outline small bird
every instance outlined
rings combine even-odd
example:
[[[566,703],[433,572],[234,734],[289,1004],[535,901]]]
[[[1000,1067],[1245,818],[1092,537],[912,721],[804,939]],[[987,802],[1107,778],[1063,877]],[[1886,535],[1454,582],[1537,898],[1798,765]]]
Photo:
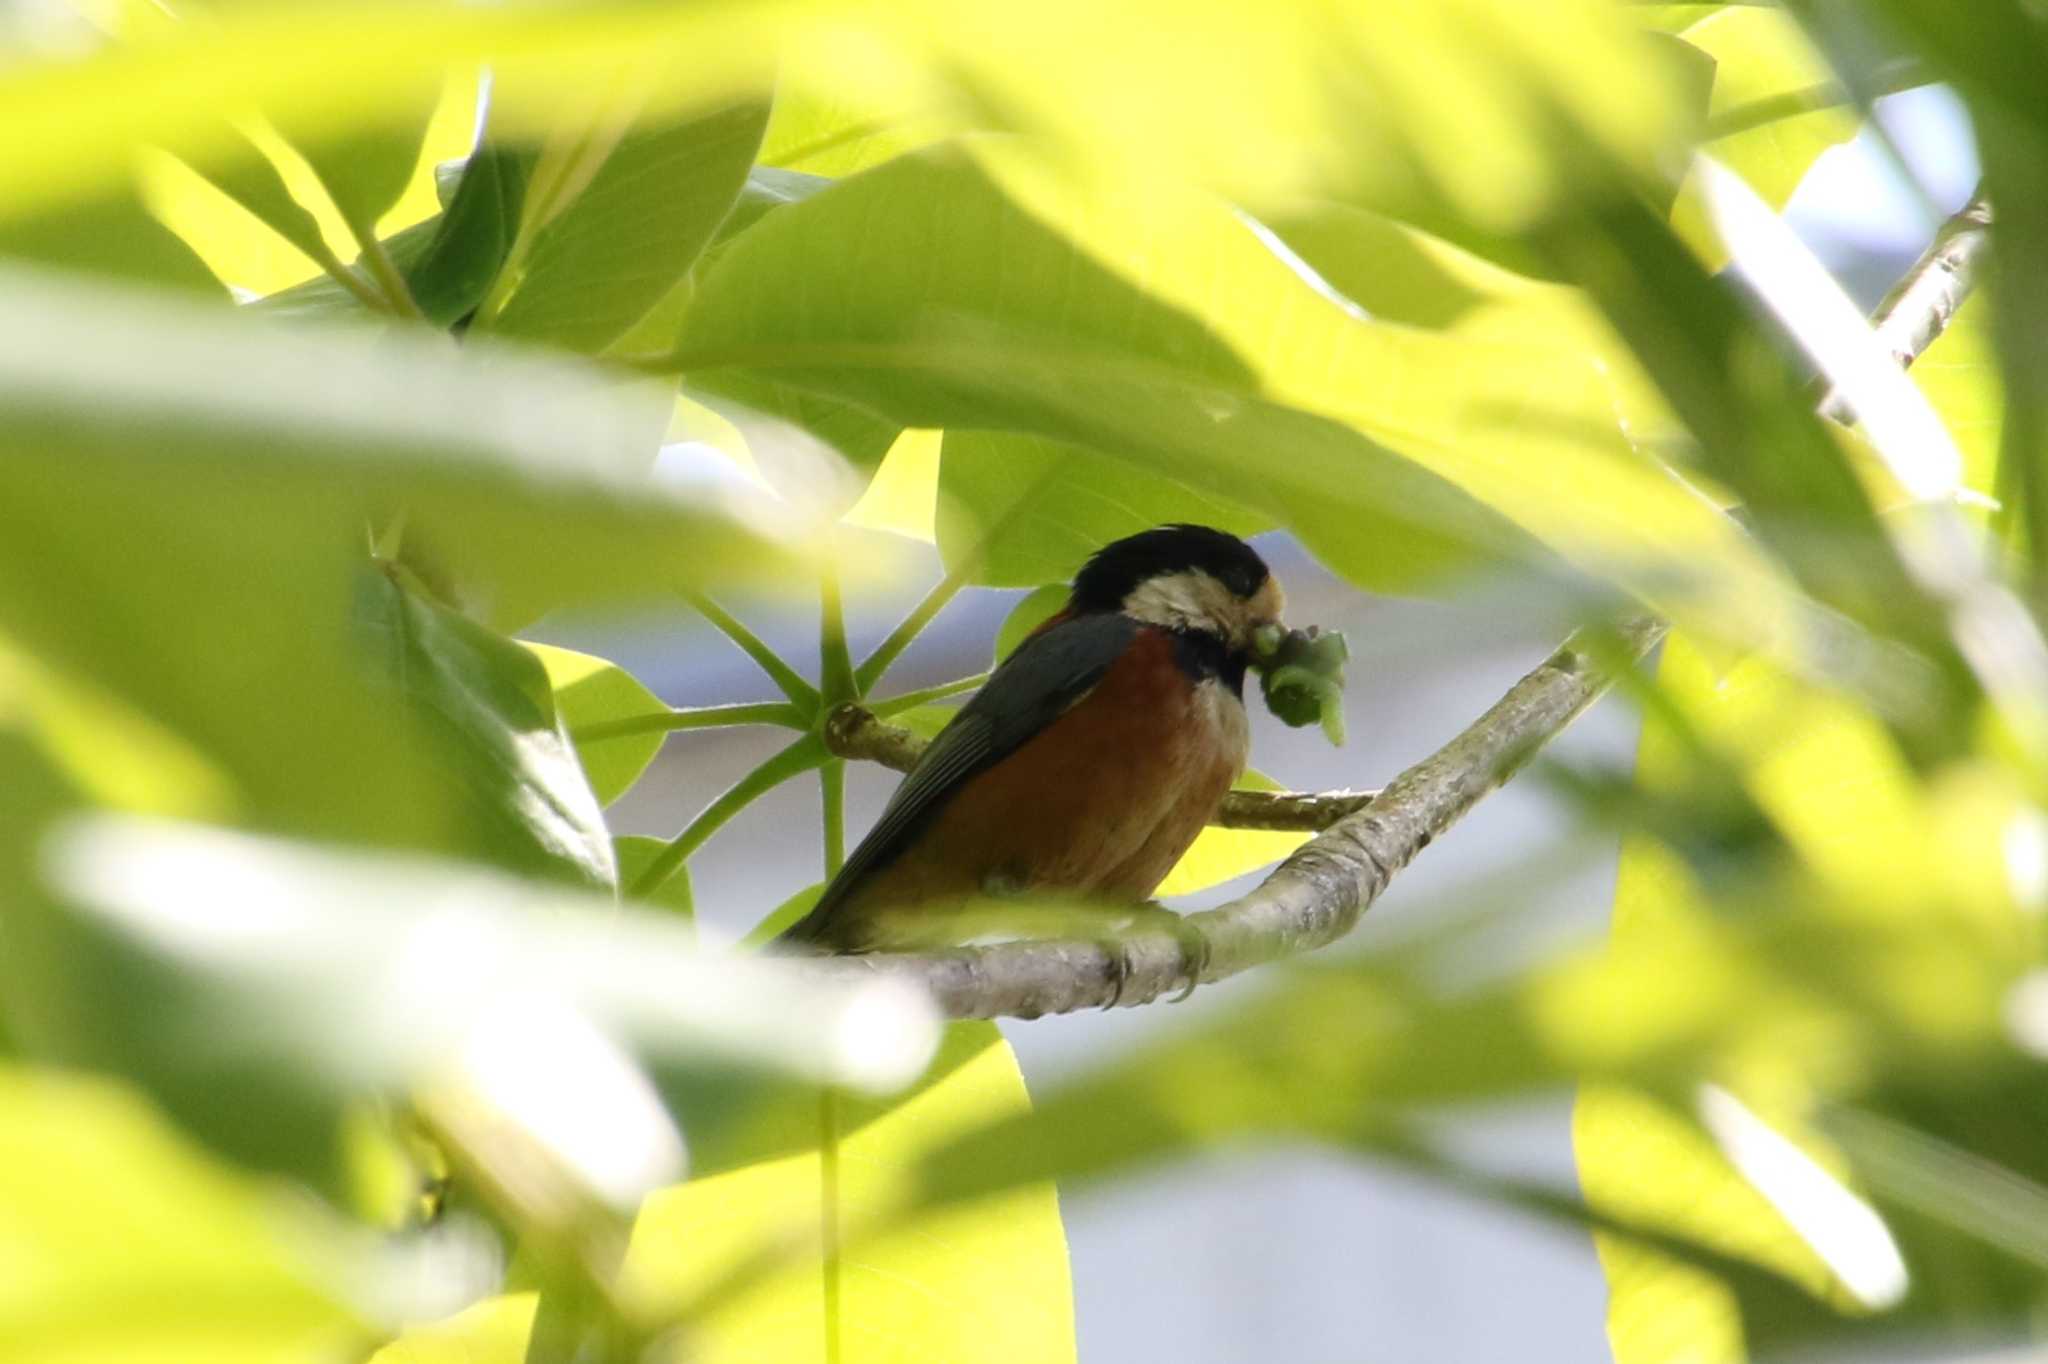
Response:
[[[1246,765],[1250,735],[1241,692],[1248,667],[1282,639],[1283,592],[1258,554],[1235,535],[1183,523],[1156,528],[1105,545],[1077,573],[1066,605],[1015,649],[932,742],[812,910],[784,934],[783,942],[845,952],[886,948],[904,940],[903,929],[985,896],[1055,894],[1133,906],[1144,903],[1208,822]]]

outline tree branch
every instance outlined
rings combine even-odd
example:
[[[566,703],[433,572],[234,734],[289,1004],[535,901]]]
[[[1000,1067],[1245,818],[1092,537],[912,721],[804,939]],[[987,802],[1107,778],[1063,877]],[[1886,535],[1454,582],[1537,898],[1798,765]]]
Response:
[[[1373,800],[1376,792],[1343,790],[1318,792],[1236,790],[1229,792],[1212,824],[1222,827],[1262,830],[1320,832]],[[891,725],[860,705],[850,704],[837,707],[829,716],[822,736],[828,749],[837,756],[870,761],[907,773],[924,751],[927,741],[908,729]]]
[[[1465,731],[1289,857],[1254,892],[1223,906],[1183,917],[1209,947],[1198,982],[1214,982],[1274,959],[1318,948],[1346,934],[1399,870],[1560,731],[1602,692],[1609,681],[1587,644],[1575,637],[1522,680]],[[821,971],[852,976],[892,975],[923,985],[951,1017],[1031,1017],[1095,1007],[1137,1005],[1190,987],[1187,957],[1174,935],[1141,931],[1122,941],[1120,953],[1095,940],[1027,941],[925,954],[877,954],[822,959],[812,964]],[[1666,629],[1661,621],[1639,619],[1616,627],[1628,659],[1640,658]],[[841,714],[827,724],[827,745]]]
[[[1981,184],[1967,204],[1943,224],[1926,250],[1878,305],[1871,320],[1874,333],[1901,367],[1908,368],[1943,334],[1972,286],[1989,242],[1992,210]],[[1830,390],[1819,407],[1822,415],[1840,423],[1854,420],[1854,413],[1837,390]]]

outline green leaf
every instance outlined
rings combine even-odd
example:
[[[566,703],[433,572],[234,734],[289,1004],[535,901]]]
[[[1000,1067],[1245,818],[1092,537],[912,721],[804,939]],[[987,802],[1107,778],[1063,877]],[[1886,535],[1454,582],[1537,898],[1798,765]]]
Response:
[[[848,1258],[841,1269],[842,1356],[849,1364],[900,1358],[907,1342],[919,1358],[1056,1364],[1074,1356],[1072,1301],[1065,1241],[1053,1187],[1040,1182],[975,1207],[907,1220]],[[883,1104],[843,1097],[838,1102],[840,1218],[848,1226],[887,1219],[891,1208],[907,1200],[919,1160],[957,1132],[1026,1110],[1029,1100],[1015,1059],[991,1022],[952,1023],[933,1069],[941,1078],[898,1102]],[[820,1171],[814,1151],[692,1181],[649,1199],[636,1230],[626,1275],[661,1296],[689,1294],[766,1242],[809,1237],[819,1220]],[[692,1346],[705,1361],[760,1359],[803,1361],[824,1358],[819,1265],[812,1254],[732,1300],[718,1302],[694,1324]],[[809,1111],[809,1147],[817,1143],[816,1103]]]
[[[313,1357],[352,1338],[361,1345],[371,1329],[315,1278],[316,1253],[344,1256],[341,1230],[302,1202],[221,1166],[190,1146],[134,1092],[101,1080],[0,1066],[0,1203],[11,1268],[0,1302],[0,1338],[15,1359],[215,1360],[227,1364]],[[332,1268],[368,1269],[345,1258]]]
[[[797,892],[779,905],[755,925],[741,940],[741,947],[759,947],[771,941],[804,916],[816,903],[824,888],[824,883],[820,882]]]
[[[532,158],[530,154],[488,144],[464,164],[456,190],[444,211],[392,234],[383,244],[427,322],[449,328],[471,313],[484,296],[509,251]],[[269,295],[256,305],[262,310],[298,320],[361,315],[364,304],[333,278],[319,277]]]
[[[379,123],[335,135],[315,124],[296,119],[287,106],[272,116],[279,130],[309,164],[358,241],[374,240],[378,220],[397,204],[414,175],[431,118],[440,95],[440,81],[422,82],[410,92],[390,92],[381,106]]]
[[[1039,587],[1020,600],[1005,619],[995,639],[993,662],[999,664],[1036,630],[1064,608],[1070,593],[1069,587],[1062,582]]]
[[[1945,330],[1907,372],[1932,405],[1964,458],[1963,483],[1968,489],[1987,498],[1997,497],[1999,460],[2005,425],[2006,399],[1994,339],[1990,299],[1972,295]]]
[[[125,189],[101,198],[65,206],[31,218],[0,222],[0,259],[11,258],[137,283],[170,287],[222,299],[226,295],[221,283],[195,252],[147,211],[135,194]]]
[[[647,836],[621,835],[613,839],[613,847],[619,870],[620,887],[632,886],[666,846],[666,840]],[[687,864],[680,867],[648,896],[639,902],[663,908],[683,919],[694,923],[695,905],[689,868]]]
[[[1712,57],[1715,69],[1708,112],[1709,119],[1727,119],[1798,93],[1832,85],[1835,75],[1790,14],[1773,8],[1737,5],[1725,7],[1683,30],[1683,40]],[[1857,110],[1847,105],[1790,114],[1708,142],[1703,150],[1740,175],[1772,208],[1782,208],[1821,153],[1852,138],[1862,123]],[[1697,175],[1688,175],[1671,213],[1674,227],[1713,269],[1725,264],[1727,256],[1711,223]]]
[[[1247,536],[1272,528],[1272,521],[1226,499],[1202,492],[1138,464],[1106,457],[1102,453],[1027,435],[982,431],[948,430],[943,440],[940,468],[939,546],[949,568],[969,570],[971,581],[998,586],[1021,586],[1070,577],[1089,554],[1115,539],[1161,524],[1192,521]]]
[[[548,671],[530,650],[412,591],[387,574],[368,574],[356,617],[393,684],[424,721],[422,726],[439,746],[437,772],[445,773],[479,833],[479,856],[513,870],[604,887],[617,885],[618,872],[599,802],[585,777],[556,708]]]
[[[521,229],[532,238],[514,264],[516,282],[504,307],[485,318],[492,329],[589,353],[600,351],[648,313],[681,280],[731,210],[759,146],[768,111],[764,102],[748,101],[665,126],[635,129],[622,137],[589,175],[587,186],[540,224],[530,220]]]
[[[1206,889],[1282,860],[1309,839],[1306,832],[1247,830],[1207,826],[1154,893],[1160,897],[1178,896]],[[1283,788],[1258,770],[1247,770],[1235,789],[1276,791]]]
[[[332,1188],[338,1179],[336,1128],[346,1105],[362,1097],[458,1083],[515,1127],[534,1127],[536,1114],[581,1108],[623,1128],[600,1146],[559,1143],[560,1129],[536,1134],[605,1203],[631,1205],[651,1179],[673,1178],[682,1150],[634,1062],[650,1067],[668,1104],[708,1143],[791,1084],[841,1083],[867,1091],[893,1091],[919,1076],[938,1036],[926,1001],[894,986],[821,982],[784,962],[705,953],[672,914],[623,909],[611,899],[455,862],[392,858],[161,822],[101,818],[67,827],[45,845],[51,886],[77,908],[61,927],[80,981],[119,983],[86,999],[93,1025],[62,1058],[120,1072],[144,1084],[193,1131],[239,1158]],[[515,1072],[493,1068],[509,1046],[523,1055]]]
[[[1768,583],[1731,526],[1632,447],[1601,353],[1560,343],[1546,314],[1486,316],[1467,334],[1441,335],[1377,322],[1350,309],[1224,205],[1153,185],[1119,184],[1083,196],[1012,143],[982,141],[899,159],[776,213],[734,243],[703,279],[677,361],[694,372],[743,372],[861,403],[909,425],[1011,428],[1104,451],[1287,524],[1332,565],[1366,585],[1409,588],[1531,547],[1510,517],[1586,567],[1645,580],[1715,571],[1750,588],[1725,606],[1749,616]]]
[[[603,659],[554,646],[524,642],[544,665],[561,721],[573,739],[579,730],[605,722],[664,713],[671,709],[624,669]],[[600,804],[611,805],[635,783],[660,750],[665,736],[659,731],[576,739],[576,752]]]
[[[237,138],[211,155],[192,158],[191,164],[198,173],[299,250],[311,264],[324,270],[340,264],[323,236],[317,217],[295,198],[275,164],[253,143]]]

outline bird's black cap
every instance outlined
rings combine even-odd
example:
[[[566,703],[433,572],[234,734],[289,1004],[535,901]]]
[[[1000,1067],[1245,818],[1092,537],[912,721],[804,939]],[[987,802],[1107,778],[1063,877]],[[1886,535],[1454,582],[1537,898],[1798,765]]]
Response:
[[[1154,578],[1195,569],[1207,573],[1240,598],[1251,598],[1270,577],[1266,564],[1247,543],[1228,533],[1196,524],[1176,524],[1158,527],[1112,542],[1093,555],[1076,575],[1070,604],[1077,611],[1117,610],[1135,587]]]

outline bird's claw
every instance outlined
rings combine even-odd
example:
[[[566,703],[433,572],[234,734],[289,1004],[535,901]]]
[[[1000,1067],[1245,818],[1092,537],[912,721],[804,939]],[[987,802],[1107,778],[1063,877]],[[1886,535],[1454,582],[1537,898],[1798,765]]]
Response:
[[[1178,1003],[1190,996],[1208,968],[1211,956],[1211,948],[1206,936],[1184,916],[1157,905],[1146,905],[1133,912],[1122,926],[1122,931],[1097,940],[1108,958],[1112,987],[1110,998],[1103,1006],[1105,1010],[1117,1007],[1134,969],[1127,937],[1130,931],[1153,927],[1161,929],[1175,940],[1180,952],[1180,972],[1186,977],[1186,986],[1168,1002]]]

